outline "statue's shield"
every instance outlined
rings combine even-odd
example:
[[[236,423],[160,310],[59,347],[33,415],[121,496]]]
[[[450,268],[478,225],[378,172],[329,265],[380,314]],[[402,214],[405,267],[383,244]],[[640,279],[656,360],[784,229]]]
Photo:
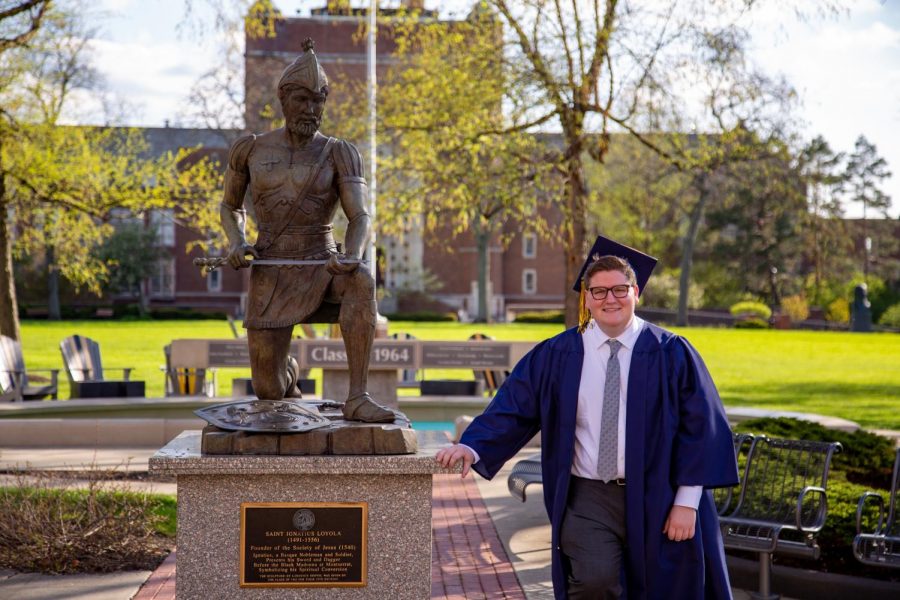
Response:
[[[299,433],[330,425],[331,421],[320,413],[315,405],[291,400],[241,400],[208,406],[193,412],[212,425],[224,430],[254,432],[283,433]]]

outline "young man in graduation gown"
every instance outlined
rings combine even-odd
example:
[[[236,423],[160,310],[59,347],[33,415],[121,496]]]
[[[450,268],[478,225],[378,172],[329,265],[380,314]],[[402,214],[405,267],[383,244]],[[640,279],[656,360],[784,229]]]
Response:
[[[463,477],[471,467],[488,480],[536,433],[541,430],[544,502],[552,525],[552,577],[556,598],[682,599],[686,600],[732,598],[717,515],[709,488],[737,485],[738,479],[732,436],[718,394],[699,353],[684,339],[635,316],[635,305],[657,260],[604,238],[598,238],[577,284],[584,297],[581,325],[537,345],[520,361],[484,413],[468,427],[459,444],[440,451],[436,459],[446,467],[463,461]]]

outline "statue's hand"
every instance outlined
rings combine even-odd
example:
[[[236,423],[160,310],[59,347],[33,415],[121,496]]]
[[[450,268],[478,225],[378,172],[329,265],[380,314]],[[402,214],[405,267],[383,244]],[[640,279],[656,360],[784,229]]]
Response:
[[[250,266],[250,262],[246,259],[246,255],[251,255],[255,258],[259,258],[258,252],[253,245],[244,242],[233,246],[227,257],[228,264],[232,266],[233,269],[246,268]]]
[[[353,272],[359,267],[359,262],[345,263],[339,262],[342,260],[346,260],[352,258],[341,254],[332,254],[329,258],[326,264],[326,268],[328,272],[334,275],[348,274]]]

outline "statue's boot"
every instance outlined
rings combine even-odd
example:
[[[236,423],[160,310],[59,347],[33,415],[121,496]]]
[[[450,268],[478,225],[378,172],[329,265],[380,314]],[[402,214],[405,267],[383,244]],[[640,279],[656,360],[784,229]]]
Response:
[[[350,398],[345,402],[342,410],[345,420],[358,421],[370,423],[393,423],[397,415],[392,410],[381,405],[375,402],[373,398],[367,393],[362,393]]]
[[[288,356],[287,363],[287,368],[286,372],[287,376],[287,385],[285,393],[285,398],[293,398],[302,399],[302,394],[299,388],[300,370],[297,360],[292,356]]]

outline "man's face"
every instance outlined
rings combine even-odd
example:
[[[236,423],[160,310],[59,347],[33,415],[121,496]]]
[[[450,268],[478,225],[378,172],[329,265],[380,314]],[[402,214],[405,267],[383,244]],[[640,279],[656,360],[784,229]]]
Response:
[[[634,316],[639,290],[637,285],[629,283],[628,279],[622,272],[614,270],[612,271],[600,271],[591,276],[586,294],[585,301],[587,307],[595,321],[606,334],[611,337],[616,337],[624,332]],[[607,293],[605,299],[595,301],[589,289],[598,287],[607,288]],[[615,297],[612,288],[617,286],[629,286],[627,295],[622,298]]]
[[[318,129],[321,123],[326,98],[324,94],[312,91],[304,87],[289,87],[282,95],[282,107],[286,126],[291,133],[303,137],[311,137]]]

